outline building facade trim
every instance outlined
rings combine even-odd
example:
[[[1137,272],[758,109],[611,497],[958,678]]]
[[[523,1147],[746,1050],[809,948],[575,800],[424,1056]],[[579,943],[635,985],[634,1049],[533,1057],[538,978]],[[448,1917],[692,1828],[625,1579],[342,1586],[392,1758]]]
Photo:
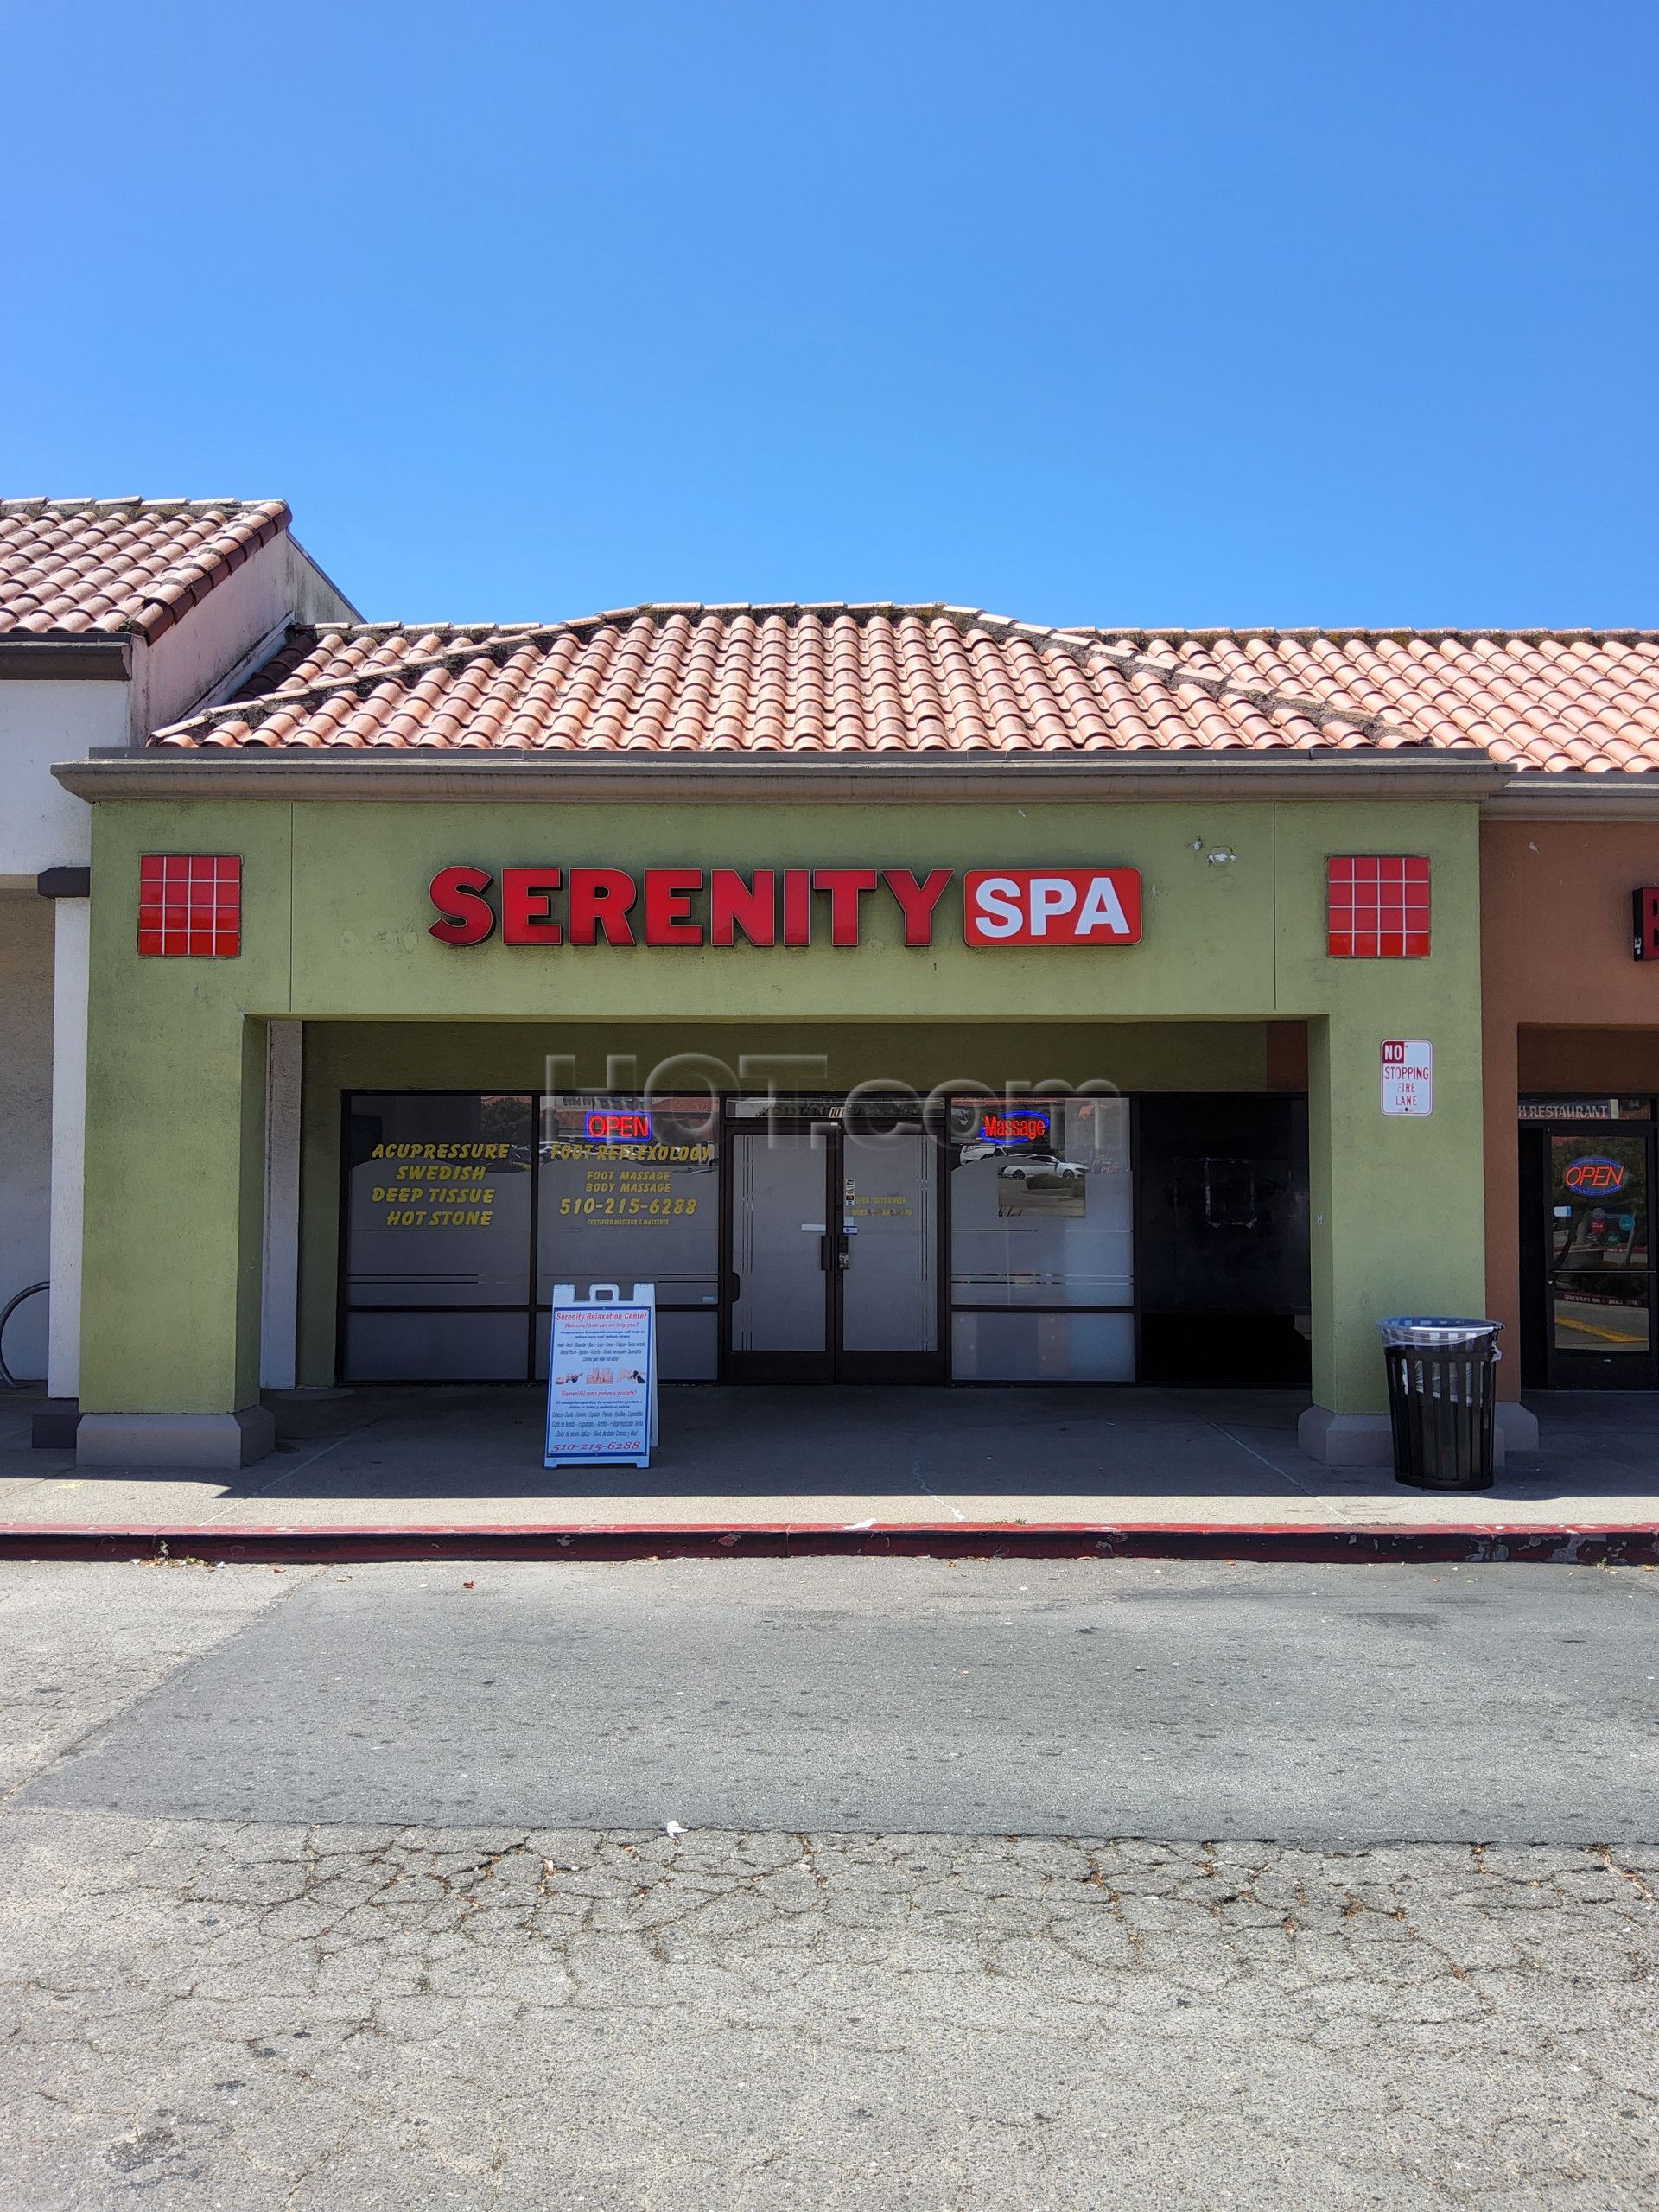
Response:
[[[1503,772],[1483,758],[1234,754],[1222,760],[1195,754],[1166,760],[1139,754],[1079,760],[943,756],[929,759],[646,754],[593,758],[562,754],[348,751],[341,758],[300,747],[243,753],[95,751],[88,759],[58,764],[52,773],[65,788],[81,798],[344,798],[502,802],[521,792],[562,804],[631,802],[934,803],[1125,799],[1345,800],[1366,798],[1484,800],[1503,787]]]
[[[0,636],[0,681],[124,682],[131,673],[131,643],[129,636],[89,638],[82,634],[32,634]]]

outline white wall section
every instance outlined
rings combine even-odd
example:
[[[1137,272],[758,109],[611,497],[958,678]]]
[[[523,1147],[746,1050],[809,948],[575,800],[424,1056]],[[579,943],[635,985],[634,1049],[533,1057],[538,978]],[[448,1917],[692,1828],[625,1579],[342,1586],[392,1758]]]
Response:
[[[52,1002],[52,906],[32,890],[0,893],[0,1307],[19,1291],[47,1276],[48,1269],[48,1216],[47,1190],[49,1157]],[[35,1297],[20,1307],[5,1330],[4,1351],[9,1366],[20,1379],[36,1380],[46,1373],[47,1305],[44,1297]]]
[[[88,899],[59,898],[49,904],[53,925],[51,1057],[49,1332],[47,1367],[48,1395],[73,1401],[78,1396],[86,1074],[87,996],[91,907]]]
[[[86,864],[90,857],[91,809],[60,786],[49,773],[53,764],[82,757],[93,748],[126,746],[128,740],[128,684],[117,681],[93,682],[10,679],[0,683],[0,885],[34,893],[35,876],[49,867]]]

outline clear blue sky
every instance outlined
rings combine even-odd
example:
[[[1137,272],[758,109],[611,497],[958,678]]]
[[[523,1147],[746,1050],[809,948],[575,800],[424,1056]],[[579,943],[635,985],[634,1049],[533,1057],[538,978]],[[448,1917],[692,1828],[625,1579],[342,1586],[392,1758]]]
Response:
[[[303,542],[372,617],[551,619],[642,600],[945,599],[1053,623],[1659,624],[1659,10],[1651,1],[1370,0],[1370,4],[1007,5],[563,4],[118,7],[92,3],[13,10],[0,84],[0,483],[14,493],[285,495]]]

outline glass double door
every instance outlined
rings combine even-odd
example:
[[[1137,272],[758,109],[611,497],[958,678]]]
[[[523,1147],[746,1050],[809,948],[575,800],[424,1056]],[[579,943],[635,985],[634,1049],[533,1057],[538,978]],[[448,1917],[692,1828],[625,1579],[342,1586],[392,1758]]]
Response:
[[[938,1310],[938,1149],[922,1128],[866,1133],[840,1125],[781,1124],[775,1120],[730,1123],[729,1250],[725,1372],[734,1382],[929,1382],[944,1379]]]
[[[1605,1387],[1651,1389],[1658,1380],[1654,1336],[1654,1255],[1649,1230],[1649,1206],[1653,1167],[1653,1130],[1626,1126],[1616,1130],[1587,1127],[1548,1130],[1543,1168],[1548,1211],[1544,1251],[1544,1331],[1548,1383],[1557,1388]]]

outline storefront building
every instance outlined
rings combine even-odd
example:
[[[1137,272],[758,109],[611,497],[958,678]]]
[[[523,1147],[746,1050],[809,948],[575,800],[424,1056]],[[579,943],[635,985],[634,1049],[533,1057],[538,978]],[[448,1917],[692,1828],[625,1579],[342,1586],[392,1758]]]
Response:
[[[1603,788],[1605,779],[1535,778],[1513,786],[1482,827],[1489,1311],[1503,1320],[1511,1352],[1500,1377],[1506,1396],[1550,1389],[1659,1389],[1651,1213],[1659,1065],[1659,810],[1637,796]]]
[[[1492,648],[1476,641],[1121,636],[1033,630],[961,609],[648,609],[531,631],[300,630],[240,694],[130,757],[65,765],[60,779],[93,807],[93,944],[79,1451],[85,1463],[234,1464],[270,1446],[261,1386],[535,1381],[556,1281],[654,1282],[665,1377],[707,1382],[1268,1382],[1308,1390],[1303,1444],[1325,1459],[1359,1464],[1387,1452],[1375,1321],[1389,1310],[1478,1310],[1497,1269],[1492,1007],[1483,1042],[1481,880],[1513,769],[1488,709]],[[1502,1116],[1518,1177],[1516,1084]]]
[[[52,779],[53,765],[88,751],[135,747],[262,665],[290,624],[353,616],[353,609],[295,538],[282,500],[0,499],[0,1373],[27,1382],[48,1380],[51,1395],[69,1409],[77,1397],[88,932],[89,810]],[[73,1441],[73,1412],[35,1414],[35,1433],[43,1445]]]

